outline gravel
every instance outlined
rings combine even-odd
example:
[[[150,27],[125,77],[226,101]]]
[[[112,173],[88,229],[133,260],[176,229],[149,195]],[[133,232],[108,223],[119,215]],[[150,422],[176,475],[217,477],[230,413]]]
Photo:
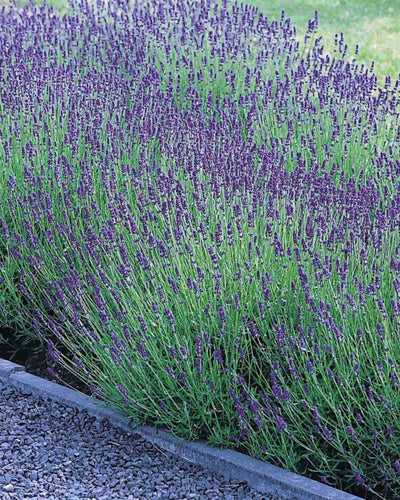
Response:
[[[37,499],[100,500],[173,499],[278,500],[278,498],[256,492],[246,483],[228,480],[157,447],[135,434],[129,434],[110,424],[107,419],[98,420],[85,410],[79,410],[23,391],[0,382],[0,499]]]

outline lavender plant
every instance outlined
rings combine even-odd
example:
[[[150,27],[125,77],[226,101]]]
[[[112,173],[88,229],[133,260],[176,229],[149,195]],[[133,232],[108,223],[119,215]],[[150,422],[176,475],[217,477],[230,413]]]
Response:
[[[399,320],[400,314],[398,81],[379,88],[372,69],[348,60],[343,38],[337,38],[339,60],[327,56],[315,33],[319,16],[311,20],[302,46],[288,18],[270,22],[255,8],[235,2],[144,1],[134,3],[71,2],[69,14],[61,17],[48,6],[4,12],[0,15],[0,140],[0,288],[1,318],[6,325],[13,319],[26,334],[43,341],[51,357],[87,383],[95,396],[124,411],[136,421],[165,426],[175,434],[190,439],[205,438],[214,445],[229,447],[370,498],[395,498],[400,495],[399,419]]]

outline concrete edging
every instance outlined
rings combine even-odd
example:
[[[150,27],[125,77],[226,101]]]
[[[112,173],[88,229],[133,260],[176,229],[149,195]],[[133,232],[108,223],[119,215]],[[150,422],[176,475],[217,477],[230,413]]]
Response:
[[[254,489],[262,493],[275,495],[281,499],[294,500],[356,500],[361,498],[266,463],[230,449],[221,449],[212,447],[203,440],[194,442],[188,442],[172,435],[164,430],[159,430],[147,425],[135,426],[133,422],[122,414],[119,410],[106,407],[103,403],[92,398],[80,392],[27,373],[24,367],[0,358],[0,379],[4,382],[39,396],[47,397],[80,409],[86,409],[92,415],[99,419],[106,418],[113,424],[127,432],[136,434],[166,450],[222,476],[240,481],[245,481]]]

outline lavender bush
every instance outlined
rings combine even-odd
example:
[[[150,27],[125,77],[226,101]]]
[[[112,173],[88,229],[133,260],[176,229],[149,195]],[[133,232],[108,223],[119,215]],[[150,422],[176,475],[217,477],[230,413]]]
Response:
[[[130,5],[126,2],[70,3],[70,14],[61,17],[48,6],[3,10],[0,16],[0,165],[0,318],[4,324],[18,323],[23,335],[43,340],[51,357],[86,382],[94,394],[138,421],[165,426],[175,434],[189,439],[206,438],[211,444],[238,449],[250,455],[370,498],[400,497],[399,412],[400,311],[399,160],[398,80],[379,89],[373,71],[348,58],[343,36],[337,38],[338,59],[327,55],[315,33],[319,17],[311,19],[303,43],[286,17],[270,22],[254,7],[211,0],[162,2],[148,0]]]

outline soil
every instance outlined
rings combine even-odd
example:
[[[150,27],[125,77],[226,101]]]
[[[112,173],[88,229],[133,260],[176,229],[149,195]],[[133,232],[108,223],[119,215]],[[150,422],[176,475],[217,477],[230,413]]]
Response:
[[[48,380],[53,381],[61,385],[77,390],[87,395],[91,395],[90,389],[79,379],[62,367],[58,365],[50,358],[45,354],[37,356],[33,355],[29,355],[26,359],[25,363],[17,363],[25,366],[26,372]],[[58,377],[54,377],[48,372],[48,368],[52,369]]]
[[[70,388],[77,390],[88,395],[92,395],[89,387],[63,367],[57,364],[47,355],[46,351],[39,350],[39,344],[34,344],[17,349],[15,345],[11,346],[0,344],[0,358],[8,360],[25,367],[26,372]],[[8,329],[0,328],[0,337],[2,336],[9,340],[12,338],[12,330]],[[55,373],[56,378],[47,370],[50,369]]]

